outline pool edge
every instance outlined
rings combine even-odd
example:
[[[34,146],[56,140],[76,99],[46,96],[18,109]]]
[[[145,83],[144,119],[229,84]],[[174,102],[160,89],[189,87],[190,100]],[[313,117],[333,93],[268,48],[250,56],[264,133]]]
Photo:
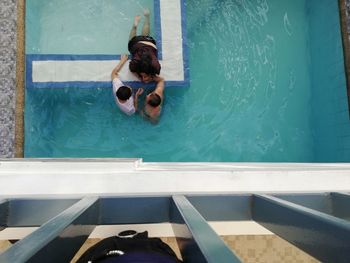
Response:
[[[24,87],[25,65],[25,50],[24,46],[25,40],[25,21],[24,23],[25,15],[25,0],[18,0],[17,5],[17,41],[16,72],[16,97],[15,120],[15,139],[14,154],[16,158],[24,158]]]
[[[339,12],[341,28],[342,41],[343,49],[344,63],[346,82],[347,94],[349,110],[349,119],[350,117],[350,43],[349,39],[350,35],[348,24],[348,22],[350,26],[350,19],[346,11],[347,4],[348,0],[338,0]]]

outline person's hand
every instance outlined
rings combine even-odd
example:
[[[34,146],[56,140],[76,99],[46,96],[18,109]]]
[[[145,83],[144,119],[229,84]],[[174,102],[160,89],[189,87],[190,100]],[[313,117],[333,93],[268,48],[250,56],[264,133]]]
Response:
[[[126,62],[128,59],[128,55],[127,54],[123,54],[122,56],[121,54],[121,60],[122,62]]]
[[[141,95],[144,91],[144,89],[142,88],[138,88],[137,93],[136,91],[136,96],[137,96]]]

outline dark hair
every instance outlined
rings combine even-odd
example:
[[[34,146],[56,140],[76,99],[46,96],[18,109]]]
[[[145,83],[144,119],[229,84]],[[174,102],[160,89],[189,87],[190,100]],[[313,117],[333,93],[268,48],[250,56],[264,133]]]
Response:
[[[129,87],[125,86],[122,86],[117,90],[116,95],[118,98],[118,99],[123,100],[127,100],[131,97],[132,93],[131,89]]]
[[[148,75],[156,75],[160,73],[160,65],[156,57],[152,57],[152,53],[151,55],[150,52],[146,51],[137,57],[134,57],[129,64],[130,71],[133,72],[140,73],[144,73]]]
[[[155,74],[154,70],[152,66],[152,59],[148,53],[143,53],[141,57],[141,59],[139,63],[139,73],[144,73],[150,75]]]
[[[161,97],[158,94],[154,93],[153,92],[150,96],[150,100],[149,98],[148,104],[152,106],[152,107],[156,107],[160,105],[162,100],[161,101]]]

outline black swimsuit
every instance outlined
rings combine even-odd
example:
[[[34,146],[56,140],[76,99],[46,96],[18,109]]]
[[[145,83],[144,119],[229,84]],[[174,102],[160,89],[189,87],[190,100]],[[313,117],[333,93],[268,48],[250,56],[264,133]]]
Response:
[[[135,48],[134,48],[136,44],[140,41],[144,41],[152,43],[155,45],[156,45],[156,41],[150,36],[134,36],[128,43],[128,49],[131,54],[135,53]]]

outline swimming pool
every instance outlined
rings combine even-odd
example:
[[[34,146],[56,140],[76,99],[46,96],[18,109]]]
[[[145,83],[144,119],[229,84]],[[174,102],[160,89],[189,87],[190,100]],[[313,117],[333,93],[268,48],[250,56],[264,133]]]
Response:
[[[345,80],[337,1],[277,0],[205,1],[185,0],[187,41],[190,75],[190,84],[186,87],[166,87],[166,98],[160,123],[156,125],[149,124],[139,116],[129,117],[120,113],[113,100],[110,86],[94,88],[69,87],[61,88],[27,88],[25,112],[25,157],[140,157],[147,161],[175,161],[294,162],[349,161],[350,136]],[[85,1],[31,0],[27,2],[26,25],[26,54],[82,54],[86,55],[105,54],[120,54],[126,51],[126,41],[133,16],[142,12],[142,7],[149,7],[154,14],[154,1],[102,1],[93,0]],[[321,42],[331,25],[334,29],[327,43]],[[324,92],[328,86],[335,86],[334,93]],[[333,123],[335,116],[339,116],[338,127]],[[332,65],[332,71],[325,69],[322,65]],[[341,150],[335,145],[345,145]],[[153,18],[152,29],[156,26]],[[323,19],[326,11],[327,21]],[[322,50],[322,57],[317,52]]]

